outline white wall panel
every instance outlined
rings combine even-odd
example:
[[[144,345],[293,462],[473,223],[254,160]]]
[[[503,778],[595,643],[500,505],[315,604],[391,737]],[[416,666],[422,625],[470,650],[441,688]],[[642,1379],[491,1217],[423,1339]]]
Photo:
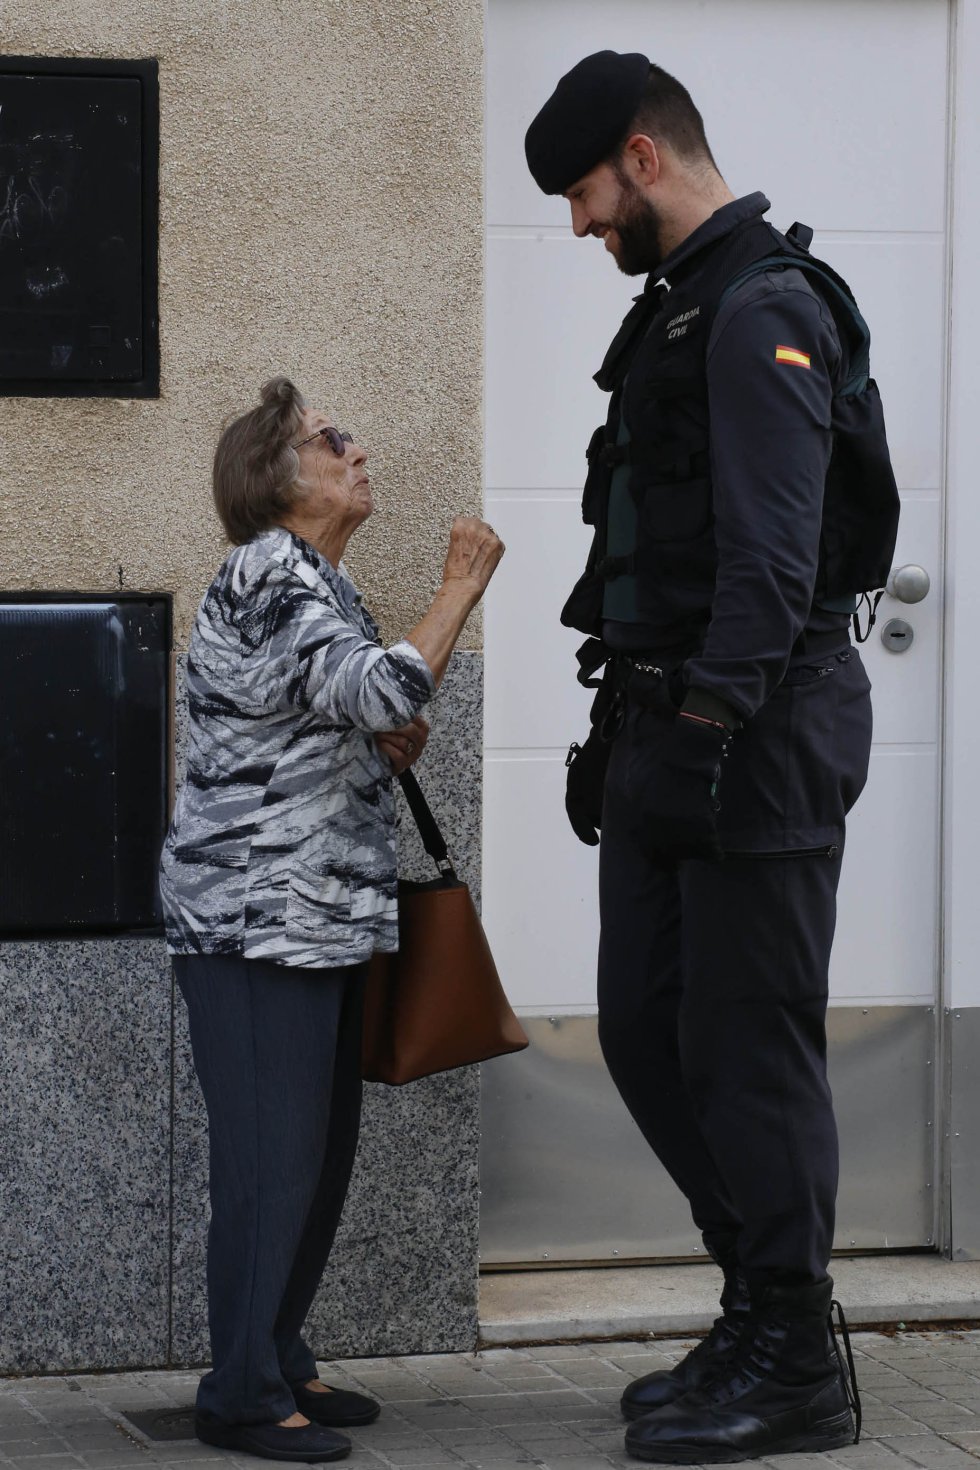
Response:
[[[621,276],[598,240],[579,241],[569,231],[557,234],[492,235],[487,245],[486,478],[487,487],[583,487],[586,467],[585,452],[592,430],[607,417],[608,397],[591,380],[642,283]]]
[[[814,240],[812,250],[839,271],[849,283],[872,332],[872,371],[881,391],[892,460],[899,486],[904,490],[938,490],[942,481],[943,423],[945,243],[942,236],[880,240],[849,239],[824,234]],[[773,223],[785,225],[790,222],[774,218]]]
[[[623,0],[599,5],[591,0],[494,0],[487,50],[488,222],[492,225],[553,225],[567,222],[567,205],[541,195],[525,169],[523,141],[527,126],[564,72],[588,53],[601,49],[640,50],[685,82],[701,112],[719,166],[736,195],[762,188],[774,202],[776,221],[803,218],[822,230],[935,231],[944,229],[945,94],[947,5],[943,0],[782,0],[777,11],[772,0]]]
[[[490,494],[485,512],[508,548],[491,585],[486,602],[485,627],[486,683],[493,693],[485,708],[485,744],[488,749],[503,747],[563,748],[587,735],[592,693],[577,683],[575,651],[583,641],[583,634],[560,626],[559,611],[585,563],[591,531],[582,524],[578,501],[565,499],[507,498]]]
[[[493,819],[484,823],[483,921],[504,987],[514,1007],[577,1014],[595,1009],[598,929],[598,849],[580,844],[568,824],[564,809],[565,770],[562,755],[529,758],[516,752],[507,757],[491,754],[485,762],[484,804]]]
[[[937,958],[938,877],[937,752],[930,748],[885,748],[874,751],[868,785],[849,819],[847,845],[838,902],[838,926],[831,970],[832,1001],[850,1005],[865,999],[874,1004],[934,1001]]]

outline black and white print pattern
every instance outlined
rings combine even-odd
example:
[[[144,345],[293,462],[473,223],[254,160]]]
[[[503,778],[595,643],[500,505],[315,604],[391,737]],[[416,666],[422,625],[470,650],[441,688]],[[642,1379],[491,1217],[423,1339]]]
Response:
[[[202,600],[191,638],[187,668],[190,731],[187,770],[163,851],[161,886],[168,945],[171,953],[236,953],[300,967],[352,965],[397,947],[395,809],[390,767],[374,745],[373,733],[399,728],[417,715],[434,693],[434,680],[421,654],[406,640],[384,649],[375,624],[349,578],[304,541],[282,528],[273,528],[232,551]]]

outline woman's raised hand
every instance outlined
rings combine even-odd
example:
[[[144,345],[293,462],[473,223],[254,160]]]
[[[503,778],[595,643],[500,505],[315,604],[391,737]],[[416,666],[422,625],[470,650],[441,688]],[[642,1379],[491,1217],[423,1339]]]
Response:
[[[491,526],[476,516],[460,516],[453,522],[443,576],[443,583],[472,582],[477,600],[482,596],[505,551],[504,545]]]
[[[481,599],[505,549],[492,527],[477,517],[461,516],[455,520],[451,530],[442,583],[427,613],[406,637],[421,653],[437,686],[441,683],[451,655],[468,617]]]

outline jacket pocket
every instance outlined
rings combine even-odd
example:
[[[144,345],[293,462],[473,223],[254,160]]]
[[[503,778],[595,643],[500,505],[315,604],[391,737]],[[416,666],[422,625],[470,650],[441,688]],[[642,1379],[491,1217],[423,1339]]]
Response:
[[[762,861],[791,860],[810,858],[835,858],[840,852],[840,844],[824,844],[815,846],[767,850],[744,850],[726,849],[724,855],[726,859],[758,862]]]
[[[379,921],[398,923],[397,883],[393,878],[389,881],[376,880],[369,884],[352,886],[350,893],[350,916],[353,922],[366,922]]]
[[[287,938],[323,939],[333,926],[351,922],[351,890],[347,876],[336,871],[317,872],[303,864],[297,864],[291,873],[287,897],[285,926]]]
[[[859,794],[867,774],[871,735],[870,687],[858,654],[848,649],[839,656],[795,666],[769,699],[733,738],[721,783],[719,829],[723,850],[734,854],[802,852],[843,844],[845,817]]]
[[[586,453],[588,468],[582,499],[582,519],[585,524],[595,527],[601,515],[604,502],[607,495],[610,476],[610,468],[606,458],[606,426],[602,425],[593,432]]]

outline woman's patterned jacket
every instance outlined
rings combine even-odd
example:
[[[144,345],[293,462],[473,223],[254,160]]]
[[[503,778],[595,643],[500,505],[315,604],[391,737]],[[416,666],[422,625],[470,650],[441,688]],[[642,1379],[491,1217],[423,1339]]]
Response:
[[[397,947],[395,811],[390,768],[374,746],[373,733],[399,728],[417,715],[434,693],[434,679],[420,652],[406,640],[384,650],[375,624],[350,580],[303,540],[282,528],[273,528],[232,551],[202,600],[191,639],[187,668],[190,732],[186,775],[163,851],[160,882],[169,951],[173,953],[241,954],[298,967],[350,966]]]

